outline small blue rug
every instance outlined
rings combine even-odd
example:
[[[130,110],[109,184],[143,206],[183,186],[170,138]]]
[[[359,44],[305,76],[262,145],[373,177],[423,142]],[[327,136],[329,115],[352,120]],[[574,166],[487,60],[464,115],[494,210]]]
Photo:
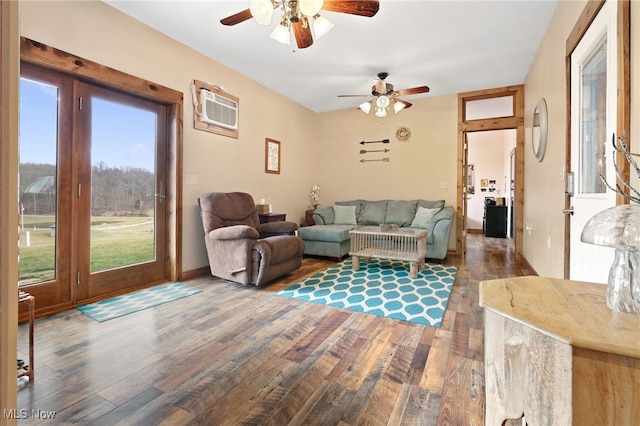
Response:
[[[203,291],[177,282],[157,286],[104,300],[98,302],[76,307],[78,310],[97,321],[102,322],[125,315],[189,296]]]
[[[360,271],[352,271],[351,258],[335,265],[281,291],[275,294],[285,297],[308,301],[396,319],[408,321],[435,327],[440,327],[458,269],[453,266],[427,263],[416,279],[409,278],[409,263],[401,261],[372,259],[368,265],[361,261]]]

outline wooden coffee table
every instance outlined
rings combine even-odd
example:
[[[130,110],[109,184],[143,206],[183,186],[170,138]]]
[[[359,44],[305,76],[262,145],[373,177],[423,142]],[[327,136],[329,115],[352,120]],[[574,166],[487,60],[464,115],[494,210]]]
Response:
[[[360,267],[360,256],[369,262],[371,258],[377,258],[410,262],[410,278],[416,278],[419,270],[423,269],[425,265],[425,259],[427,252],[426,243],[427,231],[413,228],[402,228],[396,231],[382,231],[375,227],[365,227],[350,231],[350,250],[349,254],[352,258],[352,267],[356,272]]]

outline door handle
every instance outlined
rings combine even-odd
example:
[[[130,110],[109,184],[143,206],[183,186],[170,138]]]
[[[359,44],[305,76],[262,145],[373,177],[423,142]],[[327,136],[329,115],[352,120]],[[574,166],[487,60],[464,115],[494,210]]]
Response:
[[[572,206],[568,209],[564,209],[563,208],[562,213],[566,215],[567,214],[573,215],[574,213],[574,207]]]

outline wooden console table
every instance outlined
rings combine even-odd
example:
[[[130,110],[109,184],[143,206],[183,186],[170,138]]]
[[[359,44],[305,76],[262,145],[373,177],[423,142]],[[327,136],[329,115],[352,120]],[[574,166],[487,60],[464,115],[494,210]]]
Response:
[[[485,370],[486,407],[485,425],[500,425],[507,419],[525,419],[529,426],[550,425],[637,425],[640,420],[640,316],[615,312],[606,307],[606,285],[530,276],[486,281],[480,282],[480,304],[484,309]]]

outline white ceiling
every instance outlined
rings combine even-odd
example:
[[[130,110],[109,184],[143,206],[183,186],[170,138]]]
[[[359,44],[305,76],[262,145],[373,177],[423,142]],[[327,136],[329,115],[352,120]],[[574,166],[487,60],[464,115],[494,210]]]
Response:
[[[341,94],[369,94],[377,72],[389,72],[386,82],[394,84],[396,90],[426,85],[431,89],[430,93],[403,97],[410,102],[423,97],[436,96],[522,84],[555,8],[558,0],[440,1],[429,0],[423,1],[380,0],[380,11],[371,18],[332,12],[322,13],[336,25],[327,35],[305,50],[277,43],[268,37],[281,15],[276,11],[271,26],[261,26],[251,19],[231,27],[220,24],[221,19],[248,8],[249,0],[233,1],[102,0],[119,10],[277,92],[315,112],[321,112],[355,107],[364,100],[357,98],[337,98]],[[207,79],[210,83],[219,85],[234,93],[224,82]]]

